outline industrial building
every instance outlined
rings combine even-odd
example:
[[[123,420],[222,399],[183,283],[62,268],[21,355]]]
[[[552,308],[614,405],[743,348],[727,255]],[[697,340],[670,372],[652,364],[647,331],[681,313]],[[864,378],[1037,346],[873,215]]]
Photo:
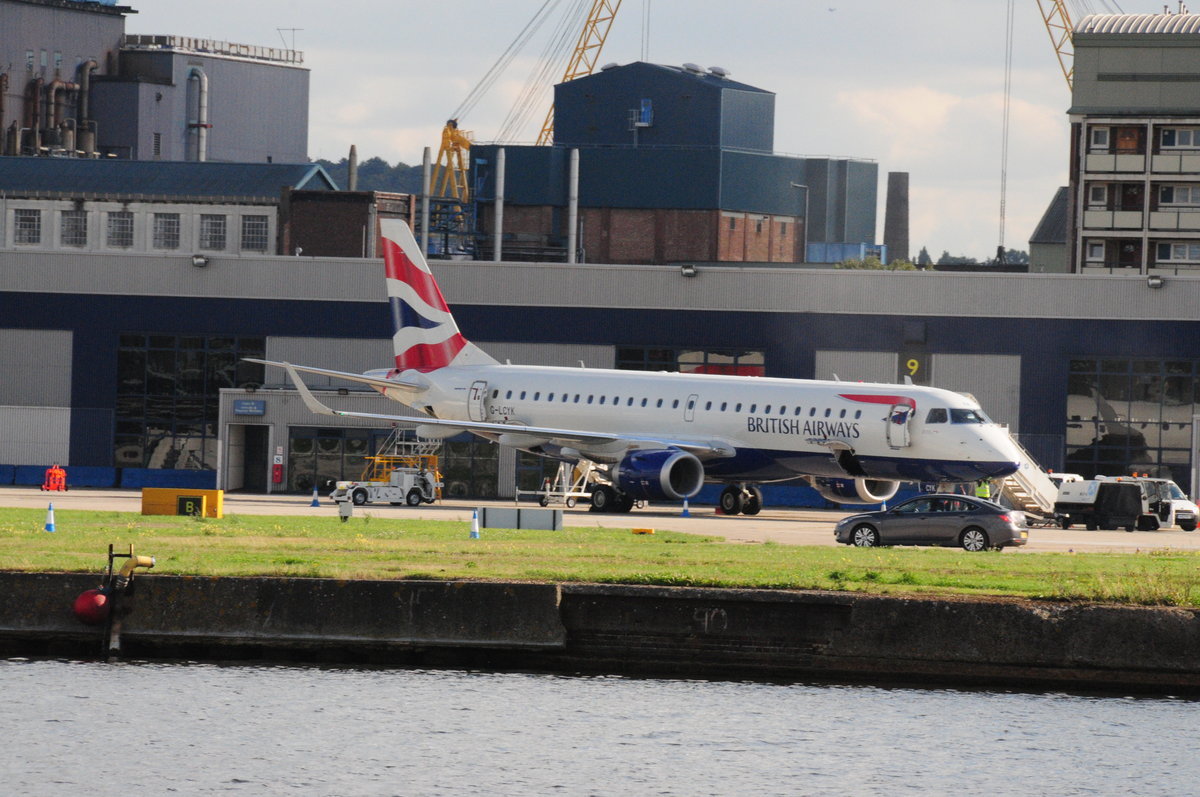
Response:
[[[554,147],[473,145],[470,159],[483,236],[494,237],[499,151],[505,150],[503,252],[511,259],[550,258],[609,263],[830,263],[873,255],[887,261],[887,251],[875,242],[878,164],[864,159],[799,157],[774,154],[774,93],[732,80],[729,71],[720,67],[672,66],[639,62],[607,65],[598,73],[556,85]],[[570,233],[568,211],[573,151],[577,154],[578,252],[564,252]]]
[[[114,157],[140,160],[302,163],[307,161],[309,75],[301,52],[170,35],[126,36],[124,17],[137,11],[108,0],[81,3],[74,0],[0,0],[0,130],[0,155],[45,155],[61,157]]]

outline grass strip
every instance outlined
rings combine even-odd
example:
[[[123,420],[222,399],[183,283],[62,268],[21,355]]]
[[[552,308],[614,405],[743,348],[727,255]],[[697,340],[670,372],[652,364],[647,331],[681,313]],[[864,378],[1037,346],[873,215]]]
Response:
[[[1157,550],[1135,553],[969,553],[953,548],[858,548],[729,543],[718,537],[659,531],[652,535],[633,535],[627,529],[571,528],[561,531],[483,529],[481,539],[469,539],[469,523],[376,517],[361,511],[347,522],[330,517],[234,516],[212,519],[76,510],[56,510],[56,532],[44,531],[45,512],[35,509],[0,508],[0,571],[104,573],[109,543],[122,553],[132,544],[138,553],[156,556],[155,574],[213,576],[275,576],[347,579],[450,579],[605,583],[742,588],[839,590],[881,594],[968,595],[1163,606],[1200,606],[1200,552]]]

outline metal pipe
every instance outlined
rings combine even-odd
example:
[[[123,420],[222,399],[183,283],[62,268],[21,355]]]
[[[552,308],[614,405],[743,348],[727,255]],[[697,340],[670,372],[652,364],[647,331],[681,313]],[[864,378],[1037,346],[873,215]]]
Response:
[[[422,205],[421,212],[421,239],[420,248],[423,255],[428,257],[429,241],[430,209],[431,172],[432,167],[431,160],[431,147],[425,147],[423,151]]]
[[[209,90],[207,74],[199,67],[194,65],[189,72],[189,81],[195,78],[198,82],[198,93],[197,97],[198,103],[196,120],[188,125],[197,130],[197,161],[202,162],[207,161],[207,136],[209,127],[208,118]]]
[[[570,153],[569,172],[568,217],[567,254],[567,264],[576,264],[578,203],[579,155],[579,148],[573,148]]]
[[[502,246],[505,186],[506,150],[502,147],[497,150],[496,170],[496,184],[494,214],[494,233],[495,237],[493,262],[500,262],[502,258]]]
[[[88,119],[90,98],[90,86],[91,72],[97,69],[98,65],[94,59],[89,59],[78,66],[78,78],[79,92],[77,100],[77,119],[81,122]]]
[[[358,183],[358,157],[356,145],[351,144],[348,161],[347,191],[356,191]]]

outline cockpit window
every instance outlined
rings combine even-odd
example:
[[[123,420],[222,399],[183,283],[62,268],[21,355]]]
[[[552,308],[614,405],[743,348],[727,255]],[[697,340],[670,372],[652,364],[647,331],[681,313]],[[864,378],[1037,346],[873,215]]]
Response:
[[[930,424],[937,423],[946,423],[948,418],[947,410],[944,408],[931,408],[928,413],[925,422]]]
[[[984,424],[990,422],[986,416],[980,411],[969,409],[950,409],[951,422],[958,424]]]

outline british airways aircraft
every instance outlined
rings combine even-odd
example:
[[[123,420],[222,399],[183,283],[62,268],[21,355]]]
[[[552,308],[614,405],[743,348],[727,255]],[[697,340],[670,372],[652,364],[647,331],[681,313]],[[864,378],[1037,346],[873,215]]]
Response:
[[[705,482],[726,484],[719,501],[725,514],[756,514],[763,506],[759,483],[804,479],[831,502],[879,504],[895,495],[902,481],[965,482],[1005,476],[1017,470],[1021,456],[1006,429],[988,420],[973,397],[927,386],[501,364],[463,337],[409,228],[402,220],[381,221],[387,289],[394,326],[395,367],[358,374],[263,360],[252,361],[285,368],[312,412],[414,424],[420,437],[447,437],[466,431],[507,446],[565,461],[588,460],[600,467],[602,482],[592,487],[592,508],[596,511],[627,511],[638,501],[682,500],[695,496]],[[299,371],[364,383],[428,417],[413,417],[334,410],[318,401],[302,382]]]

